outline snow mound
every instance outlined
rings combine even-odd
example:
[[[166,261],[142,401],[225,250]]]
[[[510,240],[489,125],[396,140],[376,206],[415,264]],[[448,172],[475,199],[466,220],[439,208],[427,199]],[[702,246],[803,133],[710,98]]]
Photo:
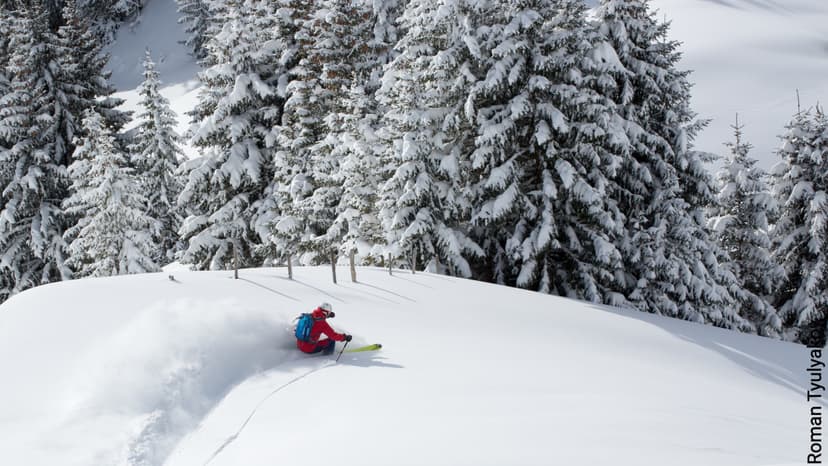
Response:
[[[160,465],[179,439],[197,426],[203,417],[236,385],[252,375],[296,357],[288,313],[275,312],[263,301],[260,306],[241,305],[226,288],[236,286],[223,274],[213,277],[211,289],[192,296],[182,292],[182,284],[157,273],[133,277],[85,280],[42,287],[11,299],[1,307],[4,325],[0,332],[2,354],[18,354],[26,345],[29,364],[12,363],[0,365],[6,373],[14,373],[21,383],[0,390],[3,409],[0,419],[0,430],[21,422],[16,435],[31,436],[29,441],[16,447],[38,456],[52,450],[61,451],[61,465],[119,464],[138,465]],[[47,337],[29,340],[13,334],[19,325],[57,328],[46,331]],[[45,408],[39,426],[27,422],[41,408]],[[50,401],[41,407],[29,401],[33,399]],[[7,464],[38,464],[28,459],[24,462]],[[107,442],[89,442],[94,439],[107,438]],[[29,326],[27,335],[38,330]]]
[[[328,465],[332,455],[345,465],[429,464],[478,465],[514,464],[725,465],[791,463],[800,459],[807,434],[807,350],[800,346],[633,311],[624,311],[500,286],[430,274],[358,268],[358,284],[343,280],[347,267],[339,267],[340,283],[332,284],[330,267],[299,268],[289,281],[283,268],[243,269],[237,281],[230,272],[172,272],[121,277],[64,282],[28,290],[0,306],[0,371],[11,384],[0,384],[0,463],[17,465],[246,466],[281,464]],[[384,345],[380,352],[346,354],[336,365],[331,358],[298,354],[289,329],[294,317],[324,301],[333,303],[337,316],[331,323],[338,330],[356,335],[353,345],[378,342]],[[326,454],[307,455],[318,450],[318,435],[325,435]]]

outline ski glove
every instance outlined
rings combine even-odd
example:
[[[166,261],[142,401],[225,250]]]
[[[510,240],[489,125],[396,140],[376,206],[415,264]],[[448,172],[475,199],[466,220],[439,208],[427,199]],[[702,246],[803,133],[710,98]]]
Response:
[[[327,318],[333,318],[335,317],[335,313],[332,311],[328,311],[327,314]]]
[[[347,334],[344,336],[344,340],[347,342],[350,342],[352,340],[352,336]]]

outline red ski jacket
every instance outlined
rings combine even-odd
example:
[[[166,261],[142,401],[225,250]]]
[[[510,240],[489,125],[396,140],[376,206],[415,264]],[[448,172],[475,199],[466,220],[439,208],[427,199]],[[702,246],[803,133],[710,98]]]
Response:
[[[335,332],[326,321],[326,317],[324,311],[317,308],[312,313],[312,315],[314,322],[310,332],[309,341],[306,342],[297,340],[297,347],[304,352],[311,352],[316,348],[319,338],[323,334],[335,341],[344,341],[346,335]]]

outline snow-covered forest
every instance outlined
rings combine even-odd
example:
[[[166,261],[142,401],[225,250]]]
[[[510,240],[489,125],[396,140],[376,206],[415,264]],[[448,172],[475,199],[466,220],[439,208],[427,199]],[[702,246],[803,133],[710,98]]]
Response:
[[[757,167],[736,115],[730,150],[718,156],[694,150],[693,141],[706,124],[691,108],[691,73],[678,67],[682,49],[645,0],[603,0],[591,11],[579,0],[177,0],[192,50],[203,66],[199,104],[192,110],[193,132],[178,136],[169,104],[158,91],[160,77],[148,50],[139,113],[126,114],[112,95],[103,48],[116,22],[140,10],[140,1],[34,0],[2,3],[0,11],[0,299],[34,286],[73,278],[156,271],[174,259],[200,270],[283,264],[321,264],[354,256],[360,264],[406,266],[649,312],[812,345],[824,345],[828,313],[828,118],[820,107],[805,103],[789,117],[775,168],[768,174]],[[200,157],[184,161],[179,145],[184,136],[199,150]],[[123,130],[132,118],[136,129]]]

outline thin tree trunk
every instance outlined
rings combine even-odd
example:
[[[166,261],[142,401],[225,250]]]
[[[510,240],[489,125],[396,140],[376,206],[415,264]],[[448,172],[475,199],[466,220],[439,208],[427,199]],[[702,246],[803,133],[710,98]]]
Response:
[[[234,241],[233,247],[234,267],[234,279],[238,279],[238,257],[237,248],[235,243]]]
[[[389,275],[393,275],[392,270],[392,254],[390,253],[388,253],[388,267]]]
[[[336,270],[336,254],[332,252],[331,257],[331,261],[332,273],[333,283],[335,284],[337,283]]]
[[[352,282],[357,282],[355,264],[355,253],[352,249],[350,252],[349,258],[350,264],[350,269]]]
[[[290,280],[294,279],[293,278],[292,267],[292,256],[288,254],[287,261],[288,275]]]

